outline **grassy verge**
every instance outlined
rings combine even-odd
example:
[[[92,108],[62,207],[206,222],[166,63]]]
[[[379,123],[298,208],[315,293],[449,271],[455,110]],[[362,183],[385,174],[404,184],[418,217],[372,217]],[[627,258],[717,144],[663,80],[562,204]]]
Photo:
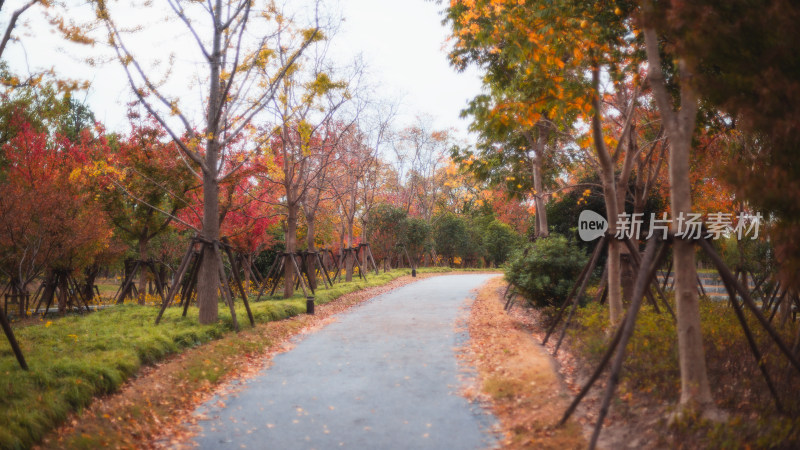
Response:
[[[709,380],[712,387],[712,395],[718,406],[730,414],[729,420],[723,424],[706,422],[697,417],[685,417],[664,433],[660,446],[677,447],[727,448],[800,448],[800,396],[796,395],[800,387],[800,377],[788,367],[786,360],[752,316],[748,314],[748,322],[763,356],[761,363],[766,367],[772,378],[787,414],[777,414],[774,403],[733,311],[726,302],[701,300],[700,304],[702,328]],[[626,357],[619,393],[628,402],[620,402],[618,406],[630,405],[633,412],[637,398],[675,404],[680,398],[680,375],[675,323],[667,313],[658,314],[648,305],[644,305],[638,317],[634,335],[626,350]],[[570,330],[570,346],[584,361],[584,367],[594,368],[608,345],[608,311],[604,305],[592,304],[578,310],[577,325]],[[786,342],[792,342],[799,324],[789,323],[782,328],[775,323]]]
[[[180,375],[187,380],[214,382],[228,370],[214,359],[243,352],[260,351],[269,341],[259,329],[250,329],[243,305],[239,302],[235,311],[245,332],[233,336],[230,314],[225,306],[220,304],[220,322],[213,325],[199,325],[196,310],[191,310],[187,318],[180,317],[180,308],[169,308],[160,326],[152,325],[158,310],[152,307],[129,305],[111,308],[87,315],[65,317],[18,329],[16,333],[31,370],[27,372],[20,370],[7,342],[0,339],[0,373],[2,377],[0,400],[0,448],[26,448],[41,440],[46,433],[64,421],[70,413],[86,407],[95,396],[115,392],[129,378],[140,371],[141,367],[162,360],[166,357],[226,336],[226,344],[201,352],[204,356],[185,368]],[[300,295],[286,300],[269,299],[251,305],[257,323],[268,323],[305,313],[305,301]],[[367,281],[357,280],[317,291],[316,299],[317,305],[324,305],[343,295],[372,286],[381,286],[411,271],[404,269],[370,276]],[[445,267],[419,270],[426,273],[451,271]],[[119,420],[136,420],[136,409],[129,418]]]

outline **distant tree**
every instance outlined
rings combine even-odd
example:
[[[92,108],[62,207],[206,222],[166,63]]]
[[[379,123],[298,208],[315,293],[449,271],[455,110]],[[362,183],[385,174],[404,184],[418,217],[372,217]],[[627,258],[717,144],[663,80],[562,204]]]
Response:
[[[464,218],[451,213],[446,213],[434,219],[433,236],[434,246],[437,254],[445,259],[452,268],[454,264],[455,257],[464,257],[470,250],[470,231],[469,224]]]
[[[374,255],[378,260],[382,260],[384,267],[391,266],[391,256],[400,250],[406,233],[407,223],[407,214],[404,209],[390,205],[386,203],[379,203],[372,208],[366,231],[366,236]]]
[[[431,237],[432,231],[431,225],[425,220],[420,218],[408,217],[404,223],[405,232],[401,242],[408,251],[410,256],[413,260],[412,264],[415,266],[420,263],[422,255],[428,252],[432,247]]]
[[[510,226],[495,219],[486,226],[483,236],[483,242],[489,264],[492,264],[497,267],[505,262],[513,251],[517,248],[521,241],[520,237],[514,231]]]
[[[112,151],[108,155],[108,168],[95,180],[94,189],[106,215],[114,225],[120,237],[130,242],[138,260],[147,260],[151,240],[165,232],[179,211],[191,206],[188,191],[197,184],[197,180],[181,158],[177,146],[169,139],[165,130],[153,118],[143,117],[133,111],[128,114],[131,121],[131,133],[122,139],[116,138],[110,147]],[[149,275],[145,269],[139,272],[139,304],[145,304],[146,285]],[[200,211],[192,211],[199,218]]]
[[[26,123],[13,125],[20,131],[1,148],[7,162],[0,175],[0,268],[10,279],[14,288],[24,291],[27,284],[44,271],[61,271],[69,273],[78,273],[95,262],[96,257],[107,250],[111,244],[112,230],[94,196],[79,179],[83,170],[92,170],[108,151],[104,138],[97,138],[87,130],[83,131],[79,140],[73,142],[61,135],[50,136],[47,132],[38,132]],[[66,299],[59,299],[59,309],[64,310]]]
[[[340,247],[352,247],[357,244],[356,227],[356,219],[362,207],[362,190],[371,188],[365,184],[366,175],[371,171],[370,167],[379,163],[375,148],[371,147],[368,137],[361,129],[353,128],[342,138],[334,176],[329,179],[329,188],[332,193],[341,217],[340,226]],[[345,262],[345,280],[352,281],[354,266],[352,259],[348,258]]]
[[[152,65],[152,51],[135,52],[129,44],[131,28],[139,35],[150,31],[141,23],[132,24],[114,2],[99,1],[94,3],[96,17],[106,33],[105,39],[125,73],[129,86],[139,102],[164,128],[192,167],[202,184],[203,206],[201,235],[208,241],[220,240],[220,185],[242,166],[235,164],[224,164],[228,161],[242,162],[257,153],[256,140],[248,140],[243,148],[243,136],[254,133],[253,122],[279,93],[284,78],[296,70],[296,63],[312,43],[323,40],[324,36],[317,22],[307,29],[297,26],[285,12],[272,2],[255,3],[248,0],[214,1],[207,3],[169,1],[171,18],[182,31],[184,39],[163,42],[187,57]],[[204,258],[199,269],[197,296],[200,323],[206,324],[218,322],[220,269],[217,258]],[[206,76],[198,76],[198,83],[189,83],[194,95],[169,91],[174,84],[174,67],[180,63],[187,64],[199,74],[199,63],[206,69]],[[135,5],[146,14],[159,15],[163,5],[141,0]],[[199,97],[200,105],[193,104]]]
[[[398,177],[402,190],[401,206],[410,214],[429,221],[432,219],[436,202],[442,187],[437,181],[436,176],[440,169],[446,166],[446,153],[451,144],[452,137],[449,131],[432,129],[429,118],[418,117],[415,124],[400,131],[396,139],[394,149]]]

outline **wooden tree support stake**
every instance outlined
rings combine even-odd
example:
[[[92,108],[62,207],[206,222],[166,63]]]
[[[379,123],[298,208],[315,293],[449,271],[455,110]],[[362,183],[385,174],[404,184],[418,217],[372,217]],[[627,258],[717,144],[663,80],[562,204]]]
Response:
[[[566,331],[577,308],[580,301],[584,294],[591,276],[591,274],[595,267],[599,258],[602,249],[599,243],[593,255],[587,270],[581,282],[581,285],[577,293],[573,298],[572,307],[562,329],[553,354],[557,355],[566,333]],[[611,237],[605,239],[603,246],[612,238]]]
[[[674,312],[668,302],[665,294],[660,287],[655,276],[653,276],[651,280],[648,281],[648,286],[652,285],[654,287],[664,306],[673,318],[673,320],[677,320]],[[624,241],[628,248],[633,262],[634,267],[638,272],[641,262],[641,260],[638,249],[635,247],[630,239],[626,237]],[[664,245],[659,248],[658,253],[655,258],[657,267],[660,267],[667,254],[668,245]],[[654,308],[660,315],[660,310],[656,301],[649,288],[645,288],[645,294],[648,300]]]
[[[627,324],[632,318],[630,307],[628,312],[621,322],[618,326],[610,343],[599,364],[589,379],[567,409],[558,424],[559,427],[565,424],[580,402],[600,376],[617,349],[622,338]],[[636,287],[644,283],[642,273],[646,268],[641,264],[634,289],[632,302],[636,300]],[[654,273],[658,265],[652,264],[652,273]],[[641,303],[641,295],[638,302]],[[647,246],[652,246],[649,242]],[[636,319],[634,314],[633,320]]]
[[[224,236],[221,241],[222,246],[230,261],[232,276],[237,286],[243,301],[251,326],[255,326],[255,322],[253,314],[251,310],[246,291],[245,291],[243,283],[239,275],[239,268],[233,253],[227,240]]]
[[[271,286],[270,296],[273,295],[283,276],[284,269],[287,264],[292,264],[296,276],[300,287],[302,287],[305,296],[308,297],[308,287],[307,281],[304,275],[308,276],[306,271],[298,264],[295,258],[296,254],[284,252],[278,254],[269,271],[266,278],[259,291],[255,301],[259,301],[265,290]],[[291,263],[286,261],[291,259]]]
[[[201,246],[198,252],[193,253],[194,262],[190,276],[186,283],[182,292],[180,306],[182,306],[182,317],[187,317],[188,309],[191,303],[193,293],[195,293],[199,274],[200,267],[206,255],[206,246]]]
[[[622,329],[621,336],[617,345],[617,350],[611,368],[611,372],[598,416],[597,422],[589,444],[589,449],[595,449],[604,419],[607,414],[610,403],[619,381],[619,376],[625,357],[625,350],[634,330],[636,319],[644,297],[644,292],[649,282],[651,274],[657,270],[657,261],[655,260],[656,246],[657,240],[651,239],[647,244],[633,292],[632,298]]]
[[[239,332],[240,329],[237,318],[229,284],[225,271],[222,256],[219,250],[218,241],[210,243],[214,253],[214,256],[217,260],[218,266],[218,270],[223,286],[223,296],[229,308],[231,314],[232,322],[235,331]]]
[[[601,374],[613,356],[611,371],[589,447],[591,449],[595,448],[612,398],[619,382],[619,376],[625,357],[625,349],[633,333],[637,316],[648,285],[652,282],[661,260],[666,254],[669,241],[656,251],[656,240],[650,240],[647,244],[643,260],[639,268],[631,304],[625,317],[617,329],[597,368],[567,409],[557,426],[563,426]],[[800,332],[799,330],[793,350],[789,349],[755,304],[749,294],[749,290],[744,288],[705,239],[695,240],[714,263],[730,296],[734,311],[747,339],[750,348],[779,412],[784,411],[773,382],[765,366],[761,363],[762,357],[747,322],[741,305],[744,304],[755,316],[795,369],[800,373],[800,364],[794,354],[795,350],[800,350]],[[742,304],[736,299],[737,295],[742,299]]]
[[[19,364],[20,364],[21,368],[27,371],[29,369],[18,343],[13,333],[13,331],[4,313],[5,312],[0,311],[0,323]]]
[[[593,267],[592,261],[596,262],[599,255],[605,247],[608,237],[604,235],[597,244],[590,260],[584,267],[581,273],[572,288],[570,292],[560,307],[556,317],[547,332],[543,340],[542,345],[546,345],[553,332],[559,324],[560,320],[579,286],[583,284],[583,279],[590,275]]]
[[[126,272],[122,283],[115,294],[116,304],[122,304],[128,295],[134,295],[131,291],[136,289],[134,281],[140,271],[147,269],[152,273],[156,289],[163,302],[165,299],[163,280],[161,280],[161,275],[158,271],[155,264],[152,260],[136,260],[131,270]],[[137,292],[135,295],[144,294]]]
[[[727,291],[732,300],[731,303],[737,318],[745,334],[748,344],[755,359],[756,364],[761,372],[775,403],[777,411],[784,413],[779,397],[767,370],[766,365],[762,363],[762,356],[759,350],[746,320],[740,304],[735,298],[736,296],[734,289],[728,283],[724,283]]]
[[[795,368],[800,374],[800,363],[797,358],[783,341],[779,334],[774,329],[755,304],[749,294],[748,290],[743,288],[741,284],[735,278],[711,245],[705,240],[700,239],[699,244],[715,265],[724,282],[730,285],[739,295],[742,299],[744,304],[758,320],[773,340]],[[732,301],[737,301],[733,298]]]
[[[365,259],[365,267],[367,262],[371,262],[376,275],[378,275],[379,271],[375,260],[371,251],[370,243],[361,243],[358,247],[359,250],[363,248],[365,255],[364,261]]]
[[[166,309],[171,303],[184,276],[194,252],[194,246],[196,242],[196,238],[193,238],[179,266],[179,268],[172,285],[166,297],[162,303],[162,306],[156,318],[155,324],[158,325]]]
[[[320,273],[325,281],[326,280],[328,287],[331,288],[333,287],[333,283],[328,272],[325,267],[322,255],[317,251],[316,258],[317,256],[319,274]]]
[[[231,267],[231,276],[242,298],[251,326],[255,326],[255,322],[244,287],[239,276],[239,268],[233,253],[225,237],[220,241],[208,241],[198,236],[194,236],[190,243],[167,295],[164,299],[154,324],[159,324],[166,309],[170,306],[182,285],[181,299],[180,306],[184,306],[182,316],[186,316],[191,299],[196,287],[199,269],[207,253],[217,260],[223,298],[230,309],[233,327],[238,332],[240,328],[234,306],[234,294],[225,270],[224,260],[222,255],[224,251],[229,260]],[[188,280],[184,281],[187,270],[189,274]],[[199,251],[195,251],[195,246],[200,245]]]
[[[255,301],[258,302],[263,294],[264,290],[270,286],[272,282],[273,272],[278,264],[280,259],[279,255],[276,255],[276,257],[267,273],[266,278],[262,281]]]

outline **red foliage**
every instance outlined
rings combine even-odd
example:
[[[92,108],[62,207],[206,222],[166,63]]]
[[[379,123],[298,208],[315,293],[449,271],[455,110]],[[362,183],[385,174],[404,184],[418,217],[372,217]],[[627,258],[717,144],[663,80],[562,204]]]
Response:
[[[27,123],[19,123],[19,132],[2,147],[6,163],[0,181],[0,224],[0,264],[6,273],[24,284],[46,267],[60,269],[78,270],[92,263],[95,256],[105,250],[110,244],[112,232],[94,197],[82,185],[75,175],[81,173],[80,169],[98,162],[108,150],[106,142],[103,138],[96,138],[85,130],[75,143],[60,135],[50,136],[46,133],[36,131]]]
[[[274,206],[277,201],[275,186],[266,185],[257,183],[254,175],[263,169],[261,161],[239,161],[227,160],[227,170],[241,164],[239,168],[220,185],[220,211],[221,229],[220,236],[228,238],[237,252],[251,254],[272,245],[273,238],[266,230],[277,222],[278,218],[274,211]],[[178,218],[202,230],[202,217],[198,212],[203,211],[202,191],[195,190],[189,193],[191,207],[183,210]]]

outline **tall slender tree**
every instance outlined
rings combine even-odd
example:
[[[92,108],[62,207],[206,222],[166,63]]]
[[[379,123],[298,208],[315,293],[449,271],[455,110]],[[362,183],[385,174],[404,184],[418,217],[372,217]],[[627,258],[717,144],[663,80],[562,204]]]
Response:
[[[127,76],[130,87],[140,103],[164,128],[181,151],[203,186],[203,221],[200,233],[206,241],[217,241],[220,237],[219,184],[242,166],[238,165],[225,169],[225,161],[232,157],[231,144],[240,139],[250,128],[253,121],[279,92],[282,81],[293,70],[298,59],[311,44],[324,38],[317,22],[309,28],[298,27],[274,2],[267,1],[257,5],[249,0],[195,2],[184,0],[168,0],[167,4],[174,20],[184,28],[182,38],[175,41],[175,49],[185,55],[180,61],[186,61],[187,42],[195,43],[192,54],[206,66],[208,75],[197,84],[201,105],[191,104],[183,91],[171,91],[162,78],[168,78],[177,64],[173,59],[164,70],[153,69],[146,63],[151,55],[134,52],[124,21],[114,9],[115,5],[104,0],[95,0],[96,16],[105,26],[107,39]],[[215,323],[218,319],[218,289],[220,285],[218,261],[214,258],[203,258],[198,279],[198,301],[201,323]],[[195,122],[191,119],[195,108],[202,110],[202,120]],[[161,8],[163,4],[154,5],[144,1],[140,8]],[[139,35],[148,31],[141,29],[141,24],[132,24]],[[164,11],[154,10],[152,14],[160,16]]]

